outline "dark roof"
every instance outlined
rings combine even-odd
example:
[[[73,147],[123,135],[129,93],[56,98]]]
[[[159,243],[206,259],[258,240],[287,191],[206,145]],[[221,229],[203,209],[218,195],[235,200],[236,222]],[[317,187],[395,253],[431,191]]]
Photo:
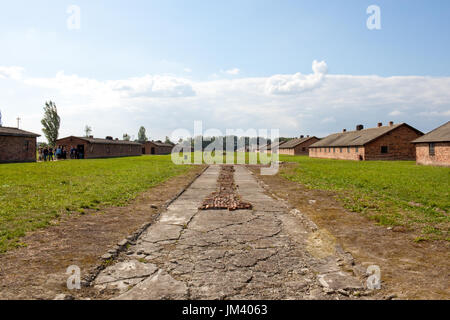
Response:
[[[425,135],[413,141],[413,143],[420,143],[441,142],[450,142],[450,121],[448,121],[448,122]]]
[[[388,126],[384,126],[373,128],[364,129],[359,131],[352,131],[332,134],[317,142],[310,146],[314,148],[317,147],[336,147],[359,146],[363,146],[398,128],[402,126],[407,126],[417,132],[423,135],[423,133],[405,123]]]
[[[317,137],[313,136],[315,137],[307,137],[295,139],[290,140],[284,143],[280,146],[280,149],[291,149],[297,147],[298,145],[308,141],[313,138],[317,139]]]
[[[159,147],[174,147],[174,145],[167,143],[158,142],[154,141],[148,141],[146,142],[151,143]]]
[[[13,136],[32,137],[40,137],[40,135],[38,134],[32,133],[27,131],[21,130],[17,128],[5,127],[0,126],[0,136]]]
[[[131,145],[142,145],[139,143],[130,141],[120,140],[113,140],[97,138],[83,137],[69,136],[71,137],[61,138],[63,139],[58,139],[57,142],[61,140],[70,138],[74,138],[86,141],[92,144],[112,144]]]

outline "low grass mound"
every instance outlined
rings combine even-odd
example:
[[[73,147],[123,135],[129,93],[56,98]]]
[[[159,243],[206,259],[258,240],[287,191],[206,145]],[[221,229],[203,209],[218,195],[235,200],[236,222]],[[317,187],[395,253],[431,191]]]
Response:
[[[369,161],[361,162],[325,159],[315,159],[304,156],[287,156],[281,155],[279,160],[289,162],[297,162],[298,166],[294,170],[282,170],[281,175],[290,180],[299,182],[311,188],[335,191],[347,209],[365,214],[382,225],[393,226],[399,225],[417,229],[421,231],[421,236],[417,238],[418,241],[427,239],[442,240],[450,240],[449,230],[450,220],[449,214],[450,210],[450,168],[426,166],[418,166],[412,161]]]
[[[47,226],[51,220],[65,213],[78,212],[82,214],[88,209],[99,209],[106,206],[120,206],[135,198],[138,194],[172,177],[187,171],[189,167],[176,165],[172,163],[170,156],[141,156],[143,157],[65,161],[41,163],[15,164],[0,164],[0,253],[12,247],[20,245],[20,238],[28,231]]]

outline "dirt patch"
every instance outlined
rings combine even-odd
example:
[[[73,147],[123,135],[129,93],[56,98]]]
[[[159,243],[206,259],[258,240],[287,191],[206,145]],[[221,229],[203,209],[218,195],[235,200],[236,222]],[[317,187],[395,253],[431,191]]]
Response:
[[[127,206],[106,208],[96,212],[88,212],[83,215],[75,213],[63,217],[53,222],[52,226],[30,233],[21,240],[28,246],[0,255],[0,299],[52,299],[58,294],[63,293],[79,295],[86,295],[86,291],[76,293],[68,291],[66,287],[66,269],[73,264],[80,267],[82,277],[89,273],[91,269],[102,263],[101,256],[114,247],[118,242],[132,233],[144,224],[155,218],[161,207],[182,190],[203,170],[205,166],[195,166],[185,174],[172,178],[161,184],[148,190],[140,195]]]
[[[393,295],[402,299],[450,299],[450,291],[448,287],[450,281],[450,244],[445,241],[433,241],[415,242],[416,234],[404,228],[389,228],[378,225],[372,220],[357,213],[349,212],[339,203],[335,194],[331,192],[318,190],[312,190],[300,184],[285,179],[279,175],[271,176],[260,176],[259,167],[250,166],[251,171],[266,184],[271,193],[288,201],[290,205],[304,213],[320,227],[331,233],[344,248],[354,256],[356,260],[364,266],[377,265],[381,267],[382,291],[385,296]],[[281,170],[292,170],[298,164],[283,164]]]

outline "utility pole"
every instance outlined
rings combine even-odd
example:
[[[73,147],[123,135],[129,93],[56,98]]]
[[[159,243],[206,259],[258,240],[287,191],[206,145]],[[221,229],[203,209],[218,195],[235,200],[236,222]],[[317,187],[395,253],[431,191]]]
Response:
[[[17,128],[19,129],[20,128],[20,124],[21,118],[19,117],[17,117]]]

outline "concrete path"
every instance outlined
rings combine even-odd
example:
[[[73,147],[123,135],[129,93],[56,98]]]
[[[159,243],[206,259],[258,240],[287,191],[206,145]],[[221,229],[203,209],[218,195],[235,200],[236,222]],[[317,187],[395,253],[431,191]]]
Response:
[[[118,262],[101,272],[94,284],[97,289],[119,289],[116,299],[327,299],[346,298],[356,291],[364,291],[361,280],[341,270],[342,261],[348,258],[335,244],[332,236],[317,227],[297,210],[290,210],[284,202],[268,196],[249,170],[242,166],[236,166],[235,181],[243,200],[251,202],[254,210],[240,210],[232,212],[225,210],[201,211],[197,209],[205,197],[215,190],[220,166],[211,166],[163,213],[158,221],[148,229]]]

